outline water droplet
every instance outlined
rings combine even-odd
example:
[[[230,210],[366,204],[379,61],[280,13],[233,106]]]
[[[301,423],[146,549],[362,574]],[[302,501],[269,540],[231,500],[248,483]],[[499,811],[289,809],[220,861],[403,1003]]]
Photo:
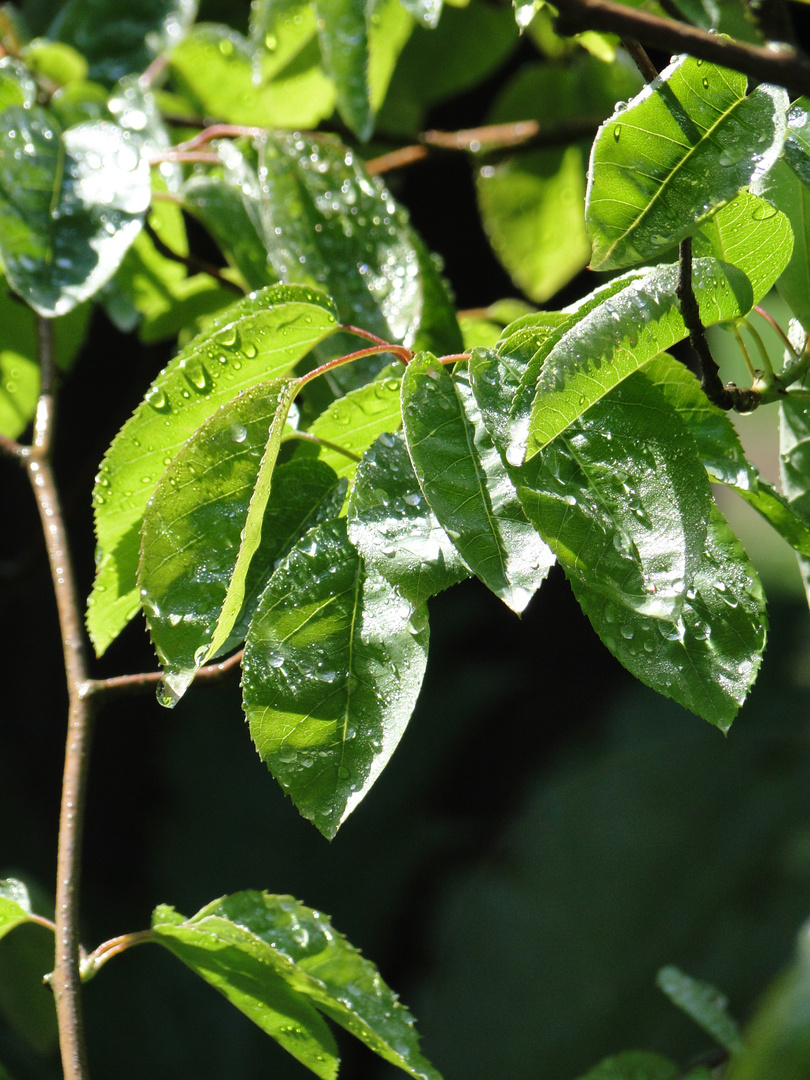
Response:
[[[235,443],[243,443],[247,437],[247,428],[241,424],[233,424],[231,427],[231,437]]]
[[[154,409],[159,412],[167,412],[171,410],[170,403],[167,396],[162,389],[157,386],[152,386],[147,392],[145,396],[145,401]]]
[[[201,362],[195,358],[190,358],[181,362],[180,369],[188,383],[197,391],[203,393],[209,392],[212,386],[211,378],[207,370]]]
[[[618,142],[620,138],[621,130],[621,124],[616,124],[613,131],[614,140]]]

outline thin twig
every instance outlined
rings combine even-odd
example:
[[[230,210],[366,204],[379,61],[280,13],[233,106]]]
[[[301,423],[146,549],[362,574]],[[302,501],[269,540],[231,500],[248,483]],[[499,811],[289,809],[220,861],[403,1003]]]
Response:
[[[51,983],[55,999],[64,1080],[86,1080],[88,1075],[80,992],[78,906],[81,861],[80,852],[93,707],[82,692],[88,678],[85,645],[64,520],[50,462],[50,450],[54,419],[54,347],[52,322],[38,317],[37,327],[41,373],[41,391],[37,406],[34,441],[23,457],[40,516],[54,587],[61,632],[69,701],[69,709],[58,840],[55,927],[56,942],[54,971]]]
[[[220,282],[224,287],[236,292],[240,295],[244,295],[244,290],[237,284],[226,277],[220,268],[191,254],[184,256],[172,250],[159,236],[147,220],[144,224],[144,229],[158,252],[166,258],[184,265],[189,271],[205,273]]]
[[[368,356],[389,353],[395,356],[406,366],[413,357],[413,353],[405,347],[392,345],[386,344],[374,346],[345,355],[326,362],[303,375],[300,379],[301,386],[326,373],[336,368]]]
[[[124,951],[137,945],[154,941],[155,936],[152,930],[133,932],[119,936],[104,942],[86,957],[82,967],[85,980],[91,979],[108,960]]]
[[[190,163],[221,164],[221,159],[215,151],[185,151],[170,149],[154,155],[149,158],[149,165],[153,167],[165,162],[176,163]]]
[[[83,690],[85,697],[97,696],[106,698],[123,694],[128,695],[156,687],[163,679],[164,673],[159,671],[111,677],[106,679],[87,679]],[[242,659],[244,650],[239,650],[225,660],[199,668],[194,677],[195,682],[216,680],[239,665]]]
[[[759,305],[754,305],[752,310],[767,322],[771,328],[780,338],[787,349],[788,349],[795,359],[798,359],[800,354],[791,342],[780,325],[772,315]]]
[[[213,140],[221,138],[235,138],[239,137],[260,138],[267,134],[266,130],[262,128],[249,126],[222,124],[213,124],[192,138],[175,146],[172,150],[183,152],[195,150],[199,147]]]
[[[630,56],[646,82],[652,82],[659,74],[658,70],[652,62],[643,47],[636,39],[629,37],[623,37],[620,42]]]
[[[324,439],[315,435],[310,432],[305,432],[295,430],[283,436],[283,441],[294,440],[304,441],[316,445],[320,446],[340,454],[355,462],[360,462],[361,456],[346,448],[329,440]]]
[[[559,15],[556,21],[556,31],[565,35],[573,35],[586,29],[611,32],[623,37],[630,37],[667,52],[682,53],[740,71],[755,80],[788,87],[797,94],[810,94],[810,59],[795,48],[752,45],[710,33],[687,24],[659,16],[609,0],[557,0]]]

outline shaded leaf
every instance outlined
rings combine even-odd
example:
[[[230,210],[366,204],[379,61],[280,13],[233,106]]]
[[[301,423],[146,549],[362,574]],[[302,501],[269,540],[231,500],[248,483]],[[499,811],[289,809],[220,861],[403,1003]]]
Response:
[[[528,428],[527,457],[531,457],[609,390],[653,357],[685,337],[686,333],[675,291],[678,277],[678,266],[659,266],[641,280],[632,282],[623,290],[591,310],[558,341],[547,357],[540,373]],[[715,260],[695,260],[693,267],[693,285],[704,327],[748,313],[752,303],[751,286],[742,271]],[[522,439],[519,427],[515,433],[509,455],[511,460],[519,460]]]
[[[338,110],[343,120],[361,141],[368,140],[373,129],[373,122],[368,83],[368,32],[365,0],[313,0],[317,18],[318,36],[325,69],[336,83]]]
[[[310,530],[275,571],[262,597],[247,638],[243,663],[244,706],[257,752],[303,815],[330,839],[369,790],[391,756],[408,723],[421,685],[427,655],[428,629],[425,608],[414,608],[381,576],[367,570],[360,555],[347,538],[345,519]]]
[[[486,427],[472,391],[466,366],[459,365],[452,378],[431,354],[418,354],[407,367],[402,385],[402,416],[409,454],[427,502],[470,569],[497,595],[516,612],[523,611],[555,560],[526,519],[516,492]]]
[[[103,460],[94,490],[94,504],[98,550],[97,575],[88,608],[87,625],[98,654],[102,653],[138,609],[136,578],[141,523],[148,500],[160,476],[187,438],[219,408],[242,390],[263,381],[286,374],[297,361],[336,327],[335,310],[325,295],[299,287],[275,286],[241,300],[216,319],[175,358],[154,381],[141,405],[117,435]]]
[[[692,978],[673,965],[659,969],[656,980],[657,985],[668,998],[731,1054],[739,1052],[743,1045],[736,1023],[729,1014],[727,998],[711,984]]]
[[[586,215],[593,246],[592,269],[616,269],[663,254],[741,190],[763,177],[779,156],[785,136],[788,100],[785,90],[762,84],[747,97],[745,75],[688,57],[679,57],[652,83],[602,125],[592,148]]]
[[[144,515],[138,585],[151,636],[164,669],[165,704],[174,705],[184,693],[198,668],[227,641],[244,602],[248,567],[258,547],[278,451],[289,408],[299,388],[298,380],[288,379],[258,384],[224,405],[185,443],[157,484]]]
[[[672,1062],[656,1054],[639,1051],[628,1051],[606,1059],[578,1080],[677,1080],[681,1075],[680,1069]]]
[[[810,404],[796,393],[785,396],[780,403],[780,470],[783,490],[792,510],[799,514],[804,521],[810,523]],[[810,559],[799,554],[798,562],[806,594],[810,603]]]
[[[470,572],[424,498],[411,462],[403,434],[382,434],[366,452],[358,468],[349,504],[348,523],[349,537],[360,552],[369,568],[379,573],[415,605],[423,603],[432,596],[469,576]]]
[[[44,109],[13,106],[0,115],[0,255],[9,282],[40,314],[48,317],[63,314],[96,292],[115,272],[124,254],[137,235],[151,195],[148,164],[127,141],[121,128],[104,122],[80,125],[61,135]]]
[[[805,328],[810,328],[810,243],[806,223],[810,214],[810,190],[786,164],[780,161],[776,164],[767,177],[766,187],[768,197],[774,201],[790,222],[794,236],[791,258],[776,285],[779,294]]]
[[[360,955],[324,916],[290,897],[247,891],[212,902],[190,919],[179,918],[172,909],[158,908],[152,920],[155,938],[196,970],[203,950],[216,957],[224,949],[235,977],[245,973],[261,985],[274,986],[273,978],[288,983],[302,1010],[307,1009],[307,1026],[321,1038],[322,1030],[311,1023],[312,1006],[360,1039],[378,1055],[419,1080],[440,1080],[439,1075],[420,1054],[412,1016],[380,977],[374,965]],[[225,983],[217,987],[240,1007],[237,994]],[[320,1075],[332,1077],[336,1073],[317,1070],[315,1061],[304,1061]],[[193,946],[195,963],[190,963],[191,950]]]
[[[810,108],[810,99],[802,96],[792,103],[787,116],[787,133],[784,146],[784,158],[787,163],[796,173],[805,185],[810,186],[810,117],[807,112]]]

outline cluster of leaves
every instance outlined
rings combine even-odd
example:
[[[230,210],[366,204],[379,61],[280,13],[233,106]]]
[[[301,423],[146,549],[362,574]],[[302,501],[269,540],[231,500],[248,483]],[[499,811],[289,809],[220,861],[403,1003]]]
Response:
[[[590,34],[579,44],[557,38],[543,11],[530,26],[550,60],[529,66],[507,87],[491,118],[531,120],[543,101],[543,122],[580,123],[571,144],[482,164],[477,175],[482,216],[495,249],[528,297],[544,302],[584,266],[622,273],[566,309],[464,320],[464,338],[447,285],[404,212],[352,145],[311,129],[337,113],[359,141],[371,136],[376,115],[389,132],[411,131],[432,102],[481,78],[518,40],[512,14],[476,5],[441,16],[438,0],[254,3],[247,37],[225,26],[195,25],[193,0],[138,5],[125,33],[99,34],[92,0],[71,0],[39,39],[8,23],[0,76],[0,256],[9,288],[57,327],[57,361],[68,367],[81,342],[92,298],[117,325],[151,341],[179,337],[179,352],[156,378],[104,457],[94,490],[98,568],[86,623],[100,655],[141,609],[164,670],[161,700],[174,705],[202,666],[243,646],[243,704],[258,753],[302,813],[330,839],[377,779],[409,722],[426,668],[429,597],[472,575],[520,614],[557,560],[605,646],[639,679],[727,731],[756,676],[766,642],[765,602],[758,574],[714,503],[710,483],[732,486],[795,547],[810,578],[807,396],[798,384],[810,363],[805,347],[810,299],[805,217],[810,175],[809,103],[709,63],[681,56],[646,88],[609,40]],[[288,898],[249,893],[214,902],[191,919],[158,908],[151,936],[206,978],[319,1076],[335,1076],[337,1058],[322,1012],[415,1076],[436,1075],[420,1057],[408,1016],[373,971],[316,913]],[[692,281],[703,325],[743,323],[774,284],[797,316],[783,368],[752,371],[764,401],[781,399],[785,499],[747,462],[733,426],[668,350],[688,336],[679,301],[677,243],[689,236],[696,252]],[[32,312],[5,299],[0,431],[16,439],[33,415],[37,383]],[[191,272],[183,213],[206,228],[229,264],[222,272]],[[189,136],[194,116],[218,120],[213,151]],[[26,903],[10,892],[0,908],[5,932],[22,919]],[[582,121],[601,123],[591,150],[587,192]],[[480,47],[452,48],[460,18]],[[515,6],[521,27],[535,14],[532,4]],[[634,1076],[670,1076],[636,1061]]]

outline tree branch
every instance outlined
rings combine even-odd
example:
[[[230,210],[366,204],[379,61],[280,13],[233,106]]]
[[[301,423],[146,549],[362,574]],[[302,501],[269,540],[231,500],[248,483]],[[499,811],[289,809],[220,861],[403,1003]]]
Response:
[[[141,692],[155,688],[163,679],[163,672],[158,671],[111,677],[106,679],[98,679],[86,680],[85,691],[86,696],[100,696],[104,697]],[[244,650],[240,650],[224,660],[201,668],[195,673],[194,681],[213,681],[238,666],[241,661]]]
[[[222,272],[220,268],[191,254],[184,256],[179,254],[166,245],[152,227],[147,220],[144,224],[144,230],[149,237],[158,252],[166,258],[184,265],[189,271],[204,273],[212,277],[225,287],[243,296],[245,291],[237,284],[226,277]]]
[[[756,80],[787,87],[796,94],[810,94],[810,59],[792,47],[757,46],[722,37],[677,21],[665,18],[609,0],[557,0],[559,15],[556,21],[556,29],[561,34],[572,35],[586,29],[599,30],[637,39],[648,45],[670,52],[685,52],[697,58],[738,70]]]

